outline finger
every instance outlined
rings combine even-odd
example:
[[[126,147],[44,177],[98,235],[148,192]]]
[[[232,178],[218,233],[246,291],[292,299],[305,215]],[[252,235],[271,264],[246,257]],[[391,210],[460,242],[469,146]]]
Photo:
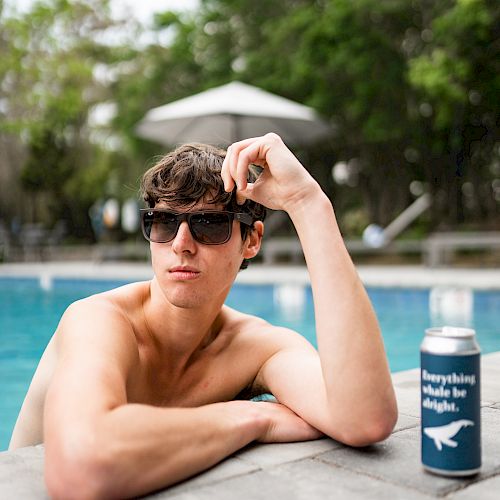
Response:
[[[239,174],[238,169],[238,165],[239,151],[231,145],[231,153],[229,157],[227,165],[227,169],[229,176],[231,180],[231,185],[234,186],[235,184],[238,190],[241,188],[242,184],[245,185],[244,179],[242,178],[244,174]]]
[[[234,143],[230,146],[234,151],[238,151],[246,147],[252,143],[261,139],[263,138],[261,137],[251,137],[253,138],[248,138]]]
[[[283,143],[282,137],[273,132],[269,132],[264,135],[248,138],[234,143],[230,146],[236,150],[246,147],[250,144],[257,141],[263,141],[267,143],[276,142]]]
[[[237,189],[236,192],[236,199],[237,205],[243,205],[245,202],[247,198],[244,193]]]
[[[235,192],[236,201],[238,205],[242,205],[246,199],[242,194],[239,188],[236,180],[237,176],[235,169],[230,166],[231,162],[230,154],[229,152],[223,164],[223,168],[221,171],[226,192]]]
[[[236,197],[237,203],[238,205],[242,205],[247,199],[254,201],[254,188],[254,183],[247,183],[245,190],[236,190]]]
[[[229,165],[231,153],[231,145],[227,150],[226,155],[223,162],[221,170],[221,176],[224,184],[224,188],[226,192],[231,192],[234,188],[235,184],[231,175],[229,171]]]
[[[235,185],[237,189],[237,178],[236,165],[234,161],[234,154],[232,154],[230,159],[229,159],[227,167],[227,171],[229,179],[229,183],[234,189]]]
[[[258,165],[261,160],[258,156],[259,147],[266,137],[255,137],[247,139],[231,144],[231,156],[228,165],[232,174],[238,175],[238,169],[242,162],[238,161],[243,153],[246,152],[247,160],[246,160],[248,164],[256,162]],[[248,152],[252,152],[253,154],[251,160],[249,157]],[[246,175],[243,180],[243,184],[246,180]],[[236,176],[235,181],[239,180]]]
[[[249,168],[251,164],[258,164],[261,166],[266,167],[267,163],[265,159],[265,154],[262,149],[265,149],[265,145],[261,142],[256,141],[250,144],[239,152],[236,167],[236,181],[239,189],[244,190],[246,189],[248,181]]]
[[[269,133],[264,136],[251,138],[237,142],[231,145],[231,153],[230,163],[232,172],[238,171],[239,163],[255,164],[264,167],[268,167],[266,156],[272,145],[278,142],[282,144],[281,138],[273,133]],[[243,154],[245,158],[241,160]]]
[[[249,166],[247,150],[249,148],[245,148],[239,153],[237,157],[236,162],[234,169],[234,174],[238,190],[245,190],[247,186],[247,182],[249,169]]]
[[[237,190],[237,201],[240,205],[248,197],[245,191],[247,189],[249,165],[253,163],[268,169],[266,155],[273,142],[281,139],[273,134],[266,134],[265,136],[246,139],[232,144],[228,150],[227,160],[225,164],[227,174],[233,181],[229,184],[233,187],[236,182]]]
[[[223,179],[225,190],[227,192],[232,192],[236,184],[236,179],[234,175],[234,166],[233,168],[235,153],[235,144],[230,145],[227,149],[226,155],[224,159],[221,171],[221,175]]]

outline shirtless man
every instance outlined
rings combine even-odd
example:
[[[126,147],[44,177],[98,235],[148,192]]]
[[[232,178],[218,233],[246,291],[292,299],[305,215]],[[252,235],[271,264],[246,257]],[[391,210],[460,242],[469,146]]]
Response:
[[[49,494],[55,498],[97,498],[134,497],[173,484],[212,466],[252,441],[275,442],[310,440],[326,435],[352,446],[362,446],[385,439],[393,429],[397,416],[396,402],[380,332],[372,307],[343,243],[331,203],[315,181],[275,133],[234,143],[225,155],[212,147],[184,146],[170,154],[144,175],[143,188],[149,208],[142,212],[146,235],[150,240],[154,277],[150,282],[135,283],[81,300],[68,307],[37,369],[13,433],[10,449],[45,442],[45,477]],[[293,221],[303,247],[313,290],[319,353],[300,335],[223,305],[242,263],[258,254],[263,233],[262,206],[286,211]],[[241,393],[255,394],[271,392],[279,403],[245,401]],[[188,215],[202,210],[239,212],[247,215],[221,215]],[[251,163],[264,168],[256,181],[247,182]],[[202,185],[193,185],[193,169],[199,173]],[[182,196],[185,189],[191,190],[191,200]],[[169,209],[182,217],[165,214]]]

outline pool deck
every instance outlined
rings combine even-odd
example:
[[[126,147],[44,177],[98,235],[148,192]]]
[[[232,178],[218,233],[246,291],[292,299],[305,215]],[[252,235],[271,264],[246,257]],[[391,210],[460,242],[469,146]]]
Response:
[[[357,266],[358,272],[365,286],[384,287],[427,288],[437,286],[456,286],[471,287],[479,290],[500,289],[500,269],[492,268],[430,268],[423,266]],[[42,279],[59,278],[77,279],[144,280],[149,279],[154,275],[149,263],[125,263],[67,262],[19,263],[0,264],[0,277],[38,277]],[[270,284],[283,283],[309,284],[309,276],[305,266],[272,266],[257,264],[251,264],[248,269],[238,274],[236,283]]]
[[[468,479],[451,479],[426,473],[420,465],[420,397],[418,369],[393,374],[399,408],[399,418],[395,430],[387,440],[374,446],[357,449],[351,448],[329,439],[299,443],[250,445],[204,473],[147,497],[148,498],[184,500],[217,500],[292,499],[317,500],[330,499],[383,499],[420,500],[442,498],[449,500],[497,500],[500,489],[500,352],[482,356],[482,449],[483,465],[480,473]],[[0,454],[0,497],[4,500],[24,500],[48,498],[43,479],[44,447],[39,445]]]

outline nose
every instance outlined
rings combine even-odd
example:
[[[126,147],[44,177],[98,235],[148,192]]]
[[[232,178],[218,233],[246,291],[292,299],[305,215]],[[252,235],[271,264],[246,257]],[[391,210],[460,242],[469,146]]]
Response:
[[[183,221],[180,225],[174,240],[172,240],[172,250],[176,253],[196,253],[196,243],[192,235],[188,225],[187,221]]]

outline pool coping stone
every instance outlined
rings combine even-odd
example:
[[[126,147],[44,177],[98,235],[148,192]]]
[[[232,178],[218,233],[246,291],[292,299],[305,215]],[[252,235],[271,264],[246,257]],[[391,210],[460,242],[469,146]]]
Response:
[[[469,287],[479,290],[500,290],[500,269],[494,268],[431,268],[421,265],[368,266],[358,265],[356,268],[361,279],[366,286],[377,287],[431,288],[436,286],[451,287]],[[121,262],[65,261],[61,262],[6,263],[0,264],[0,277],[33,277],[43,279],[49,278],[123,280],[149,280],[153,275],[150,263]],[[274,266],[259,264],[251,264],[248,269],[238,274],[236,282],[243,284],[310,284],[306,266]]]

